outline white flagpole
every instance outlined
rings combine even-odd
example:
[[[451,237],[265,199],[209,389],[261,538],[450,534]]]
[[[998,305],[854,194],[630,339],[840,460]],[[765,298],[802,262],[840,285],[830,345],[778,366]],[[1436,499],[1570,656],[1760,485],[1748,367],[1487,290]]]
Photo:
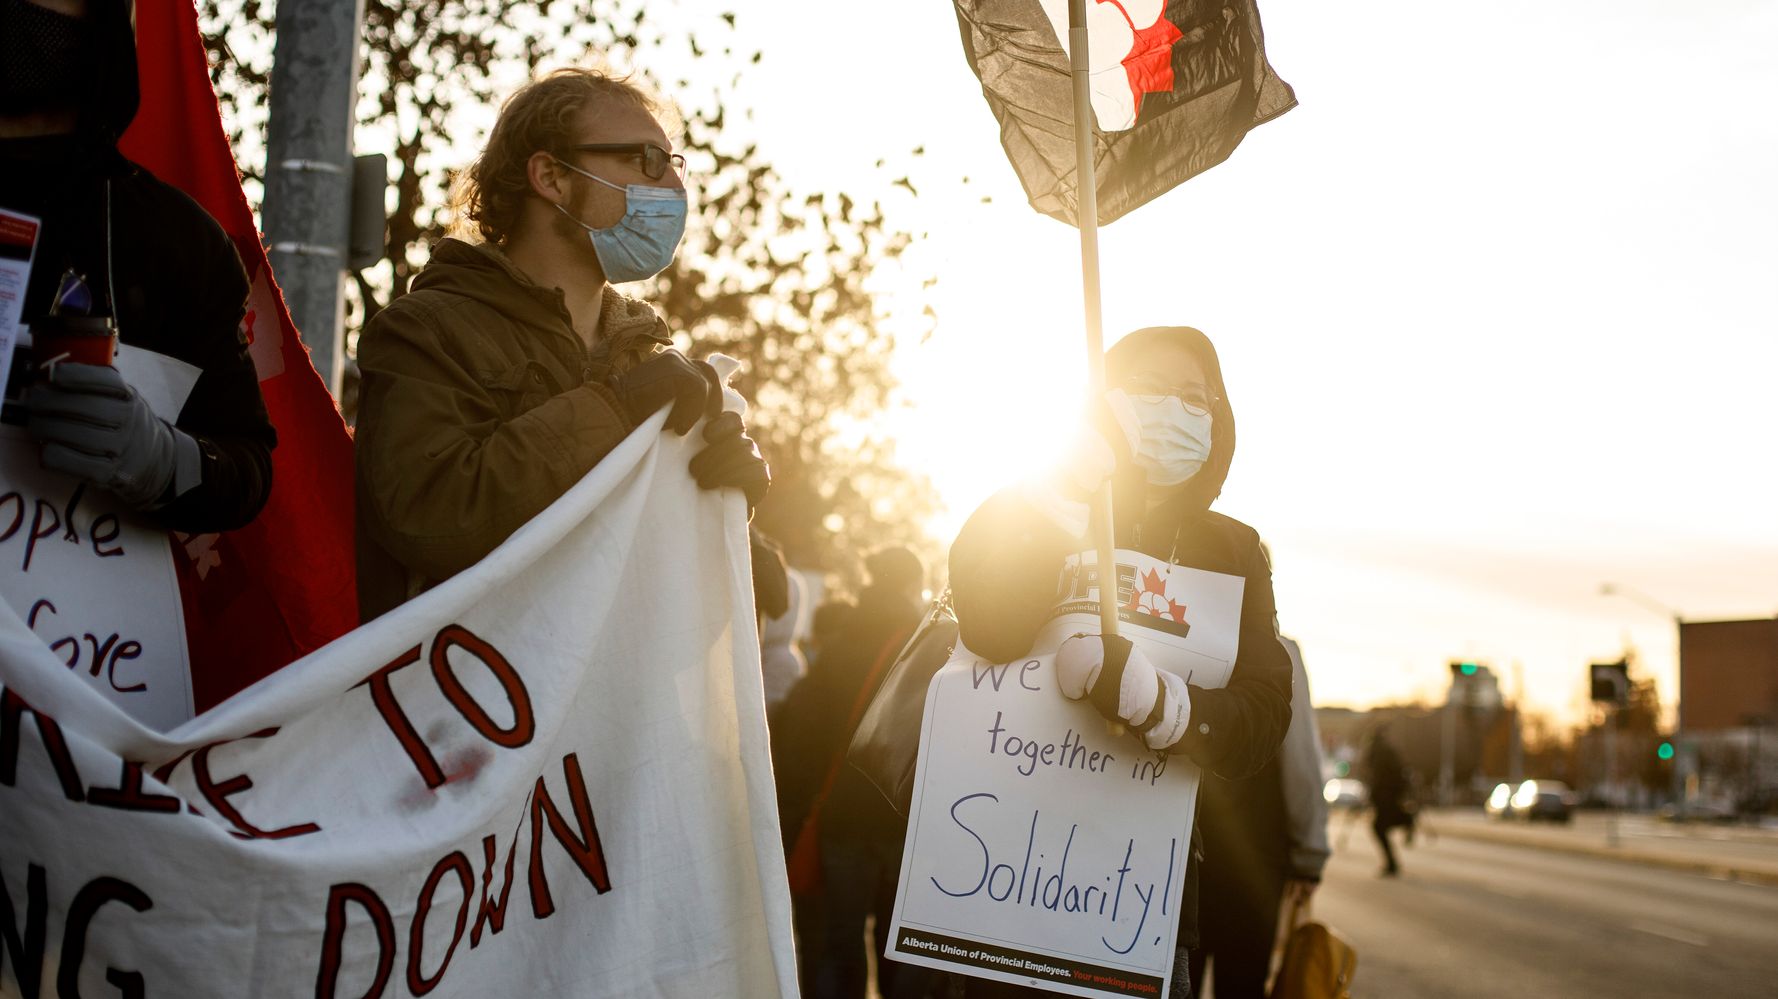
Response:
[[[1090,398],[1096,401],[1106,392],[1097,231],[1096,175],[1093,153],[1092,111],[1090,102],[1088,33],[1085,16],[1086,0],[1069,0],[1069,31],[1077,171],[1077,225],[1080,235]],[[1093,502],[1090,531],[1095,541],[1102,635],[1118,636],[1117,584],[1114,557],[1113,488],[1108,479]]]

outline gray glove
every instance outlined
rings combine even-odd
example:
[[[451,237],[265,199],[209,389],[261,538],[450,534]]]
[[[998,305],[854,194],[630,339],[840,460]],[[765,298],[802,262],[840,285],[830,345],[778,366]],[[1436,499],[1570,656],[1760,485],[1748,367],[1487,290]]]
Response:
[[[201,477],[201,455],[196,440],[159,418],[115,368],[64,362],[51,367],[48,381],[31,383],[26,392],[29,433],[41,443],[41,460],[44,467],[70,474],[104,488],[133,509],[150,509],[196,485]]]

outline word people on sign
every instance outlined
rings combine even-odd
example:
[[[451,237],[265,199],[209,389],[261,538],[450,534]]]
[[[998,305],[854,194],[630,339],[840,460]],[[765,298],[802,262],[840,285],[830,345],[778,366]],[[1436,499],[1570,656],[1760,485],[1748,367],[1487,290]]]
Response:
[[[126,713],[154,729],[166,732],[192,717],[194,708],[182,606],[168,532],[115,501],[105,490],[41,466],[38,444],[22,428],[23,408],[7,404],[0,427],[0,596],[70,671]],[[196,381],[198,368],[141,348],[118,347],[116,367],[162,419],[175,419]],[[27,331],[8,379],[8,389],[19,389],[38,374],[32,366]]]
[[[167,533],[142,521],[98,488],[39,466],[36,444],[19,428],[0,425],[0,596],[69,670],[135,718],[158,730],[169,730],[193,716],[193,705],[181,603]]]

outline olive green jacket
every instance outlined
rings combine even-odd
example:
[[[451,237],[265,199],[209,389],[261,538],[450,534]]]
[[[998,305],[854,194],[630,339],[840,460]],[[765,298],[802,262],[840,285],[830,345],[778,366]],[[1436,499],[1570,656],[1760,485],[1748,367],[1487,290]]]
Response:
[[[360,609],[366,622],[478,561],[578,481],[634,428],[607,381],[671,343],[664,321],[647,305],[605,289],[596,348],[589,352],[573,329],[560,290],[536,285],[494,246],[445,239],[407,293],[377,314],[361,335],[357,354],[362,380],[356,435],[357,548]]]

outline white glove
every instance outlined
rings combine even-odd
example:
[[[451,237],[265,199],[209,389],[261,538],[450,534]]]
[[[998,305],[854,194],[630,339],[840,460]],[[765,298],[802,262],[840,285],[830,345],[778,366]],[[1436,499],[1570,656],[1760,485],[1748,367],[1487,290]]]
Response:
[[[1064,696],[1074,700],[1089,696],[1102,715],[1135,728],[1149,748],[1162,751],[1176,744],[1185,732],[1190,715],[1189,687],[1180,676],[1153,666],[1126,638],[1114,637],[1107,642],[1098,635],[1074,635],[1062,643],[1056,661],[1058,683]]]

